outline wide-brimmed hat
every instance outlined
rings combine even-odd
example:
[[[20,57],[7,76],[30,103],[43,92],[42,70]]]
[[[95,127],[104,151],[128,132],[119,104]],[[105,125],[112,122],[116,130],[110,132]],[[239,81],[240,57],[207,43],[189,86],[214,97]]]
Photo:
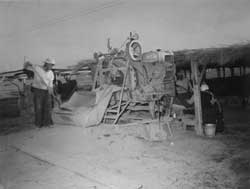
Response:
[[[55,65],[55,60],[53,59],[48,58],[43,62],[45,63]]]

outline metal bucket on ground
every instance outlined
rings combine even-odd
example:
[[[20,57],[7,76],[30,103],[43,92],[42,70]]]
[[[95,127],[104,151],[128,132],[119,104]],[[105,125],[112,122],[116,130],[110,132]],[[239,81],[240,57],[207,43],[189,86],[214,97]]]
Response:
[[[215,136],[216,128],[216,124],[208,123],[204,125],[205,136],[210,137],[214,137]]]

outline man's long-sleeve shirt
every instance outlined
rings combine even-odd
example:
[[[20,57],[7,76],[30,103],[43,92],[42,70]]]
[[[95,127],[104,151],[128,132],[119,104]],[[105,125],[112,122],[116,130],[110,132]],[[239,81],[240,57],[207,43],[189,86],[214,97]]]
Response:
[[[40,89],[48,90],[48,88],[52,88],[53,86],[54,75],[52,71],[51,70],[47,71],[45,71],[42,67],[37,65],[33,65],[32,68],[34,72],[34,79],[32,85],[34,87]]]

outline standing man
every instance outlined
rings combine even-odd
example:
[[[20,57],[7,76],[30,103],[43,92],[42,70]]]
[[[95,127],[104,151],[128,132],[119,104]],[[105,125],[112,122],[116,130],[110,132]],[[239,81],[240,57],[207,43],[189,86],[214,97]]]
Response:
[[[25,62],[24,67],[24,69],[26,69],[30,70],[34,72],[34,79],[32,84],[32,88],[34,99],[35,121],[35,125],[40,128],[43,127],[48,127],[52,125],[53,125],[52,116],[52,103],[53,87],[54,73],[52,72],[52,68],[55,64],[54,60],[48,58],[43,62],[43,66],[35,65],[34,65],[29,62]]]

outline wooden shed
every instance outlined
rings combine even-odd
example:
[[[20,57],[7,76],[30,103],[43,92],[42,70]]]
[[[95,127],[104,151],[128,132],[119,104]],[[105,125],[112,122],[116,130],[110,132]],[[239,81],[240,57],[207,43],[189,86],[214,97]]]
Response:
[[[196,120],[195,130],[198,135],[203,135],[202,120],[202,114],[200,92],[200,85],[205,73],[207,68],[216,68],[218,71],[218,75],[220,75],[222,69],[222,72],[225,76],[225,68],[230,68],[232,76],[234,73],[233,68],[238,67],[242,75],[246,75],[246,68],[250,66],[250,42],[246,43],[238,44],[222,47],[212,48],[197,49],[174,51],[175,56],[175,60],[177,71],[182,70],[186,71],[189,70],[191,74],[191,78],[193,82],[193,88],[195,103],[195,116]]]

